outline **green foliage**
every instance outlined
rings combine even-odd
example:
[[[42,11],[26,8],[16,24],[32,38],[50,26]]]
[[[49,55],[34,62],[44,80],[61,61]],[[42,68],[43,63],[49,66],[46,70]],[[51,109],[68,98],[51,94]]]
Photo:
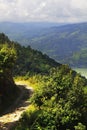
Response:
[[[42,76],[42,82],[39,77],[39,84],[38,88],[34,93],[32,98],[31,99],[32,103],[34,104],[36,109],[31,113],[31,111],[25,112],[20,121],[20,125],[16,127],[18,127],[25,128],[31,130],[49,130],[47,129],[54,130],[64,130],[68,129],[72,130],[76,129],[80,127],[80,129],[82,128],[85,130],[85,129],[87,125],[87,119],[86,114],[87,116],[87,109],[86,111],[87,105],[87,96],[84,92],[84,88],[85,88],[87,83],[86,79],[70,69],[67,65],[63,65],[57,68],[53,68],[51,69],[49,74],[47,75]],[[78,124],[80,122],[85,125],[80,125]]]
[[[51,57],[57,61],[64,64],[68,64],[75,67],[87,67],[87,36],[87,23],[81,23],[77,24],[73,24],[57,27],[59,26],[55,27],[49,28],[45,33],[43,29],[42,31],[43,33],[38,36],[31,38],[31,40],[27,38],[27,40],[26,43],[27,45],[31,45],[32,47],[41,51],[44,53],[44,52]],[[23,39],[25,39],[24,36]],[[27,41],[31,41],[29,42],[27,42]]]
[[[40,73],[44,74],[49,72],[50,68],[53,67],[60,66],[60,64],[56,62],[52,59],[50,58],[45,54],[43,54],[39,51],[33,49],[29,46],[26,47],[22,46],[19,44],[15,42],[9,40],[7,36],[4,35],[6,34],[1,33],[0,36],[1,51],[0,54],[1,52],[0,61],[1,63],[0,64],[3,64],[4,67],[6,64],[6,68],[8,65],[8,68],[12,68],[14,66],[11,64],[14,64],[15,60],[16,60],[16,63],[14,69],[13,74],[15,75],[26,76],[26,78],[31,75],[35,74],[36,73]],[[2,50],[2,43],[4,46],[3,48]],[[5,54],[5,58],[3,60],[3,58]],[[4,47],[7,46],[8,46],[8,50],[7,47]],[[17,60],[16,59],[16,55],[17,56]],[[7,44],[5,45],[3,44]],[[8,58],[9,56],[9,60]]]
[[[33,50],[29,45],[28,47],[20,46],[20,45],[16,43],[16,45],[14,42],[15,49],[16,47],[17,52],[18,60],[17,58],[16,64],[14,70],[14,75],[16,75],[27,76],[27,77],[36,73],[41,73],[43,74],[48,73],[51,67],[55,67],[60,65],[60,64],[56,62],[52,59],[48,57],[48,56],[44,54],[44,55],[40,52],[36,50]]]
[[[87,59],[87,47],[82,48],[81,50],[74,53],[71,58],[70,61],[72,61],[72,64],[74,66],[82,67],[85,68],[87,64],[86,58]],[[73,63],[75,63],[73,64]],[[75,64],[75,65],[74,65]]]
[[[14,48],[10,47],[6,44],[2,45],[0,47],[0,68],[4,70],[3,71],[6,69],[10,69],[13,68],[14,64],[16,60],[16,52]]]
[[[13,129],[18,130],[65,130],[69,129],[72,130],[76,129],[86,130],[87,124],[87,93],[83,90],[86,90],[87,82],[87,80],[83,77],[82,77],[74,71],[68,66],[66,65],[62,65],[56,62],[50,58],[46,55],[44,55],[40,52],[32,49],[31,48],[30,46],[26,47],[24,47],[18,44],[13,42],[9,42],[8,44],[2,45],[0,47],[0,97],[1,95],[0,100],[1,100],[0,105],[3,106],[2,104],[3,102],[7,102],[8,104],[8,99],[12,97],[11,102],[13,101],[12,94],[14,97],[13,93],[15,89],[14,81],[13,81],[11,69],[13,68],[17,55],[17,60],[14,69],[14,75],[18,75],[25,76],[25,79],[28,79],[28,77],[34,75],[37,77],[38,81],[38,89],[36,89],[31,99],[32,104],[34,105],[34,109],[32,111],[31,109],[23,113],[22,117],[16,128]],[[9,95],[10,92],[10,97]]]
[[[12,69],[15,63],[16,59],[16,53],[15,49],[7,44],[1,44],[0,47],[0,115],[4,110],[4,108],[5,110],[7,106],[8,107],[13,101],[14,100],[17,93],[17,89],[14,83],[12,76]]]
[[[8,37],[3,33],[0,33],[0,44],[10,43],[10,41]]]
[[[86,126],[81,123],[77,123],[79,124],[76,126],[75,125],[75,130],[86,130]]]

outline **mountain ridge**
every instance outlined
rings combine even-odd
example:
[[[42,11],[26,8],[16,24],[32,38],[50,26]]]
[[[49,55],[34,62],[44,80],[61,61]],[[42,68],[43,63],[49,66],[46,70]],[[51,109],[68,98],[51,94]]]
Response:
[[[64,64],[68,64],[72,67],[87,67],[87,62],[86,64],[85,60],[87,57],[86,51],[84,51],[84,49],[87,50],[87,22],[83,22],[85,23],[80,23],[68,24],[64,25],[50,24],[48,28],[48,24],[46,25],[41,24],[37,23],[38,24],[34,25],[36,23],[33,23],[34,26],[32,27],[31,25],[31,27],[27,25],[25,26],[24,24],[24,27],[22,22],[22,24],[18,23],[19,27],[15,26],[13,27],[14,24],[12,24],[12,27],[7,29],[7,33],[6,33],[12,40],[17,41],[21,44],[21,45],[26,46],[30,45],[33,49],[36,49],[48,55],[52,58],[59,62]],[[2,28],[0,25],[0,30],[3,29],[3,25]],[[6,30],[5,26],[4,29]],[[4,26],[6,24],[5,22]],[[10,22],[9,25],[11,24]],[[40,27],[41,26],[43,27]]]

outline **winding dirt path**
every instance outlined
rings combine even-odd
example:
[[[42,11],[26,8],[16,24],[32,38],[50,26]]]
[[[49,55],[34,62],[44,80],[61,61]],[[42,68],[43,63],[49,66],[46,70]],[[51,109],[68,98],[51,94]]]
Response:
[[[16,84],[19,86],[19,87],[21,91],[19,96],[12,106],[6,110],[7,111],[3,114],[4,115],[0,117],[0,130],[9,130],[17,123],[20,118],[22,113],[29,107],[30,103],[27,99],[29,99],[33,91],[31,87],[26,85],[21,84],[23,85]]]

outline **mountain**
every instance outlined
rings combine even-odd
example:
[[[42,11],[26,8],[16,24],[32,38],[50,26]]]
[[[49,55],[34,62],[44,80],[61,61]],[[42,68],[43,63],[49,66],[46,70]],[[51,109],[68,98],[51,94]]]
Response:
[[[63,26],[50,28],[48,33],[40,36],[41,37],[33,38],[29,43],[32,47],[41,51],[44,53],[48,54],[51,57],[61,63],[66,63],[71,65],[72,66],[83,67],[87,67],[87,62],[85,61],[87,57],[87,50],[86,52],[87,48],[87,23],[81,23],[77,24],[65,25]]]
[[[6,34],[11,40],[17,41],[22,44],[26,44],[25,45],[28,43],[29,39],[33,39],[32,38],[40,36],[42,34],[46,33],[49,28],[53,26],[60,26],[64,24],[51,23],[43,22],[36,22],[22,23],[18,23],[4,22],[0,22],[0,30],[1,34],[2,32]]]
[[[5,32],[10,38],[11,39],[18,42],[22,45],[26,46],[30,45],[33,48],[39,50],[44,53],[45,53],[51,57],[52,58],[61,63],[68,64],[71,66],[76,67],[87,67],[87,61],[86,63],[87,55],[87,23],[68,24],[67,25],[52,23],[15,23],[3,22],[5,23],[0,23],[0,30],[1,32]]]
[[[12,41],[10,41],[8,37],[3,33],[0,34],[0,38],[1,50],[4,44],[5,45],[15,49],[17,57],[17,61],[16,59],[14,70],[13,73],[17,75],[26,75],[29,71],[33,73],[33,72],[36,73],[34,72],[39,73],[45,73],[46,71],[46,74],[48,70],[49,72],[49,69],[53,67],[59,66],[62,65],[58,63],[54,60],[50,58],[46,54],[42,54],[42,52],[32,49],[30,46],[24,47],[26,46],[22,46],[16,42]],[[9,54],[8,56],[10,57],[11,55]],[[12,54],[14,51],[11,52],[11,53]],[[15,53],[13,56],[15,57]],[[5,50],[6,51],[9,49]],[[10,49],[9,52],[10,54]]]
[[[54,60],[50,58],[45,54],[42,54],[42,52],[32,49],[30,46],[26,47],[19,45],[21,44],[15,43],[14,42],[14,46],[17,52],[17,58],[18,56],[14,69],[13,74],[16,75],[24,76],[27,75],[27,76],[37,73],[35,74],[39,73],[43,74],[48,73],[51,68],[56,67],[62,65],[58,63]]]

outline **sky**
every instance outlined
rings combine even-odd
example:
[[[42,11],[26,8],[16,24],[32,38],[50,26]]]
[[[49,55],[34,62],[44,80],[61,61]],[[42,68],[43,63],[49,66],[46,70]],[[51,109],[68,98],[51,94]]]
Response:
[[[0,21],[20,22],[51,22],[66,23],[87,22],[87,0],[0,0]]]

